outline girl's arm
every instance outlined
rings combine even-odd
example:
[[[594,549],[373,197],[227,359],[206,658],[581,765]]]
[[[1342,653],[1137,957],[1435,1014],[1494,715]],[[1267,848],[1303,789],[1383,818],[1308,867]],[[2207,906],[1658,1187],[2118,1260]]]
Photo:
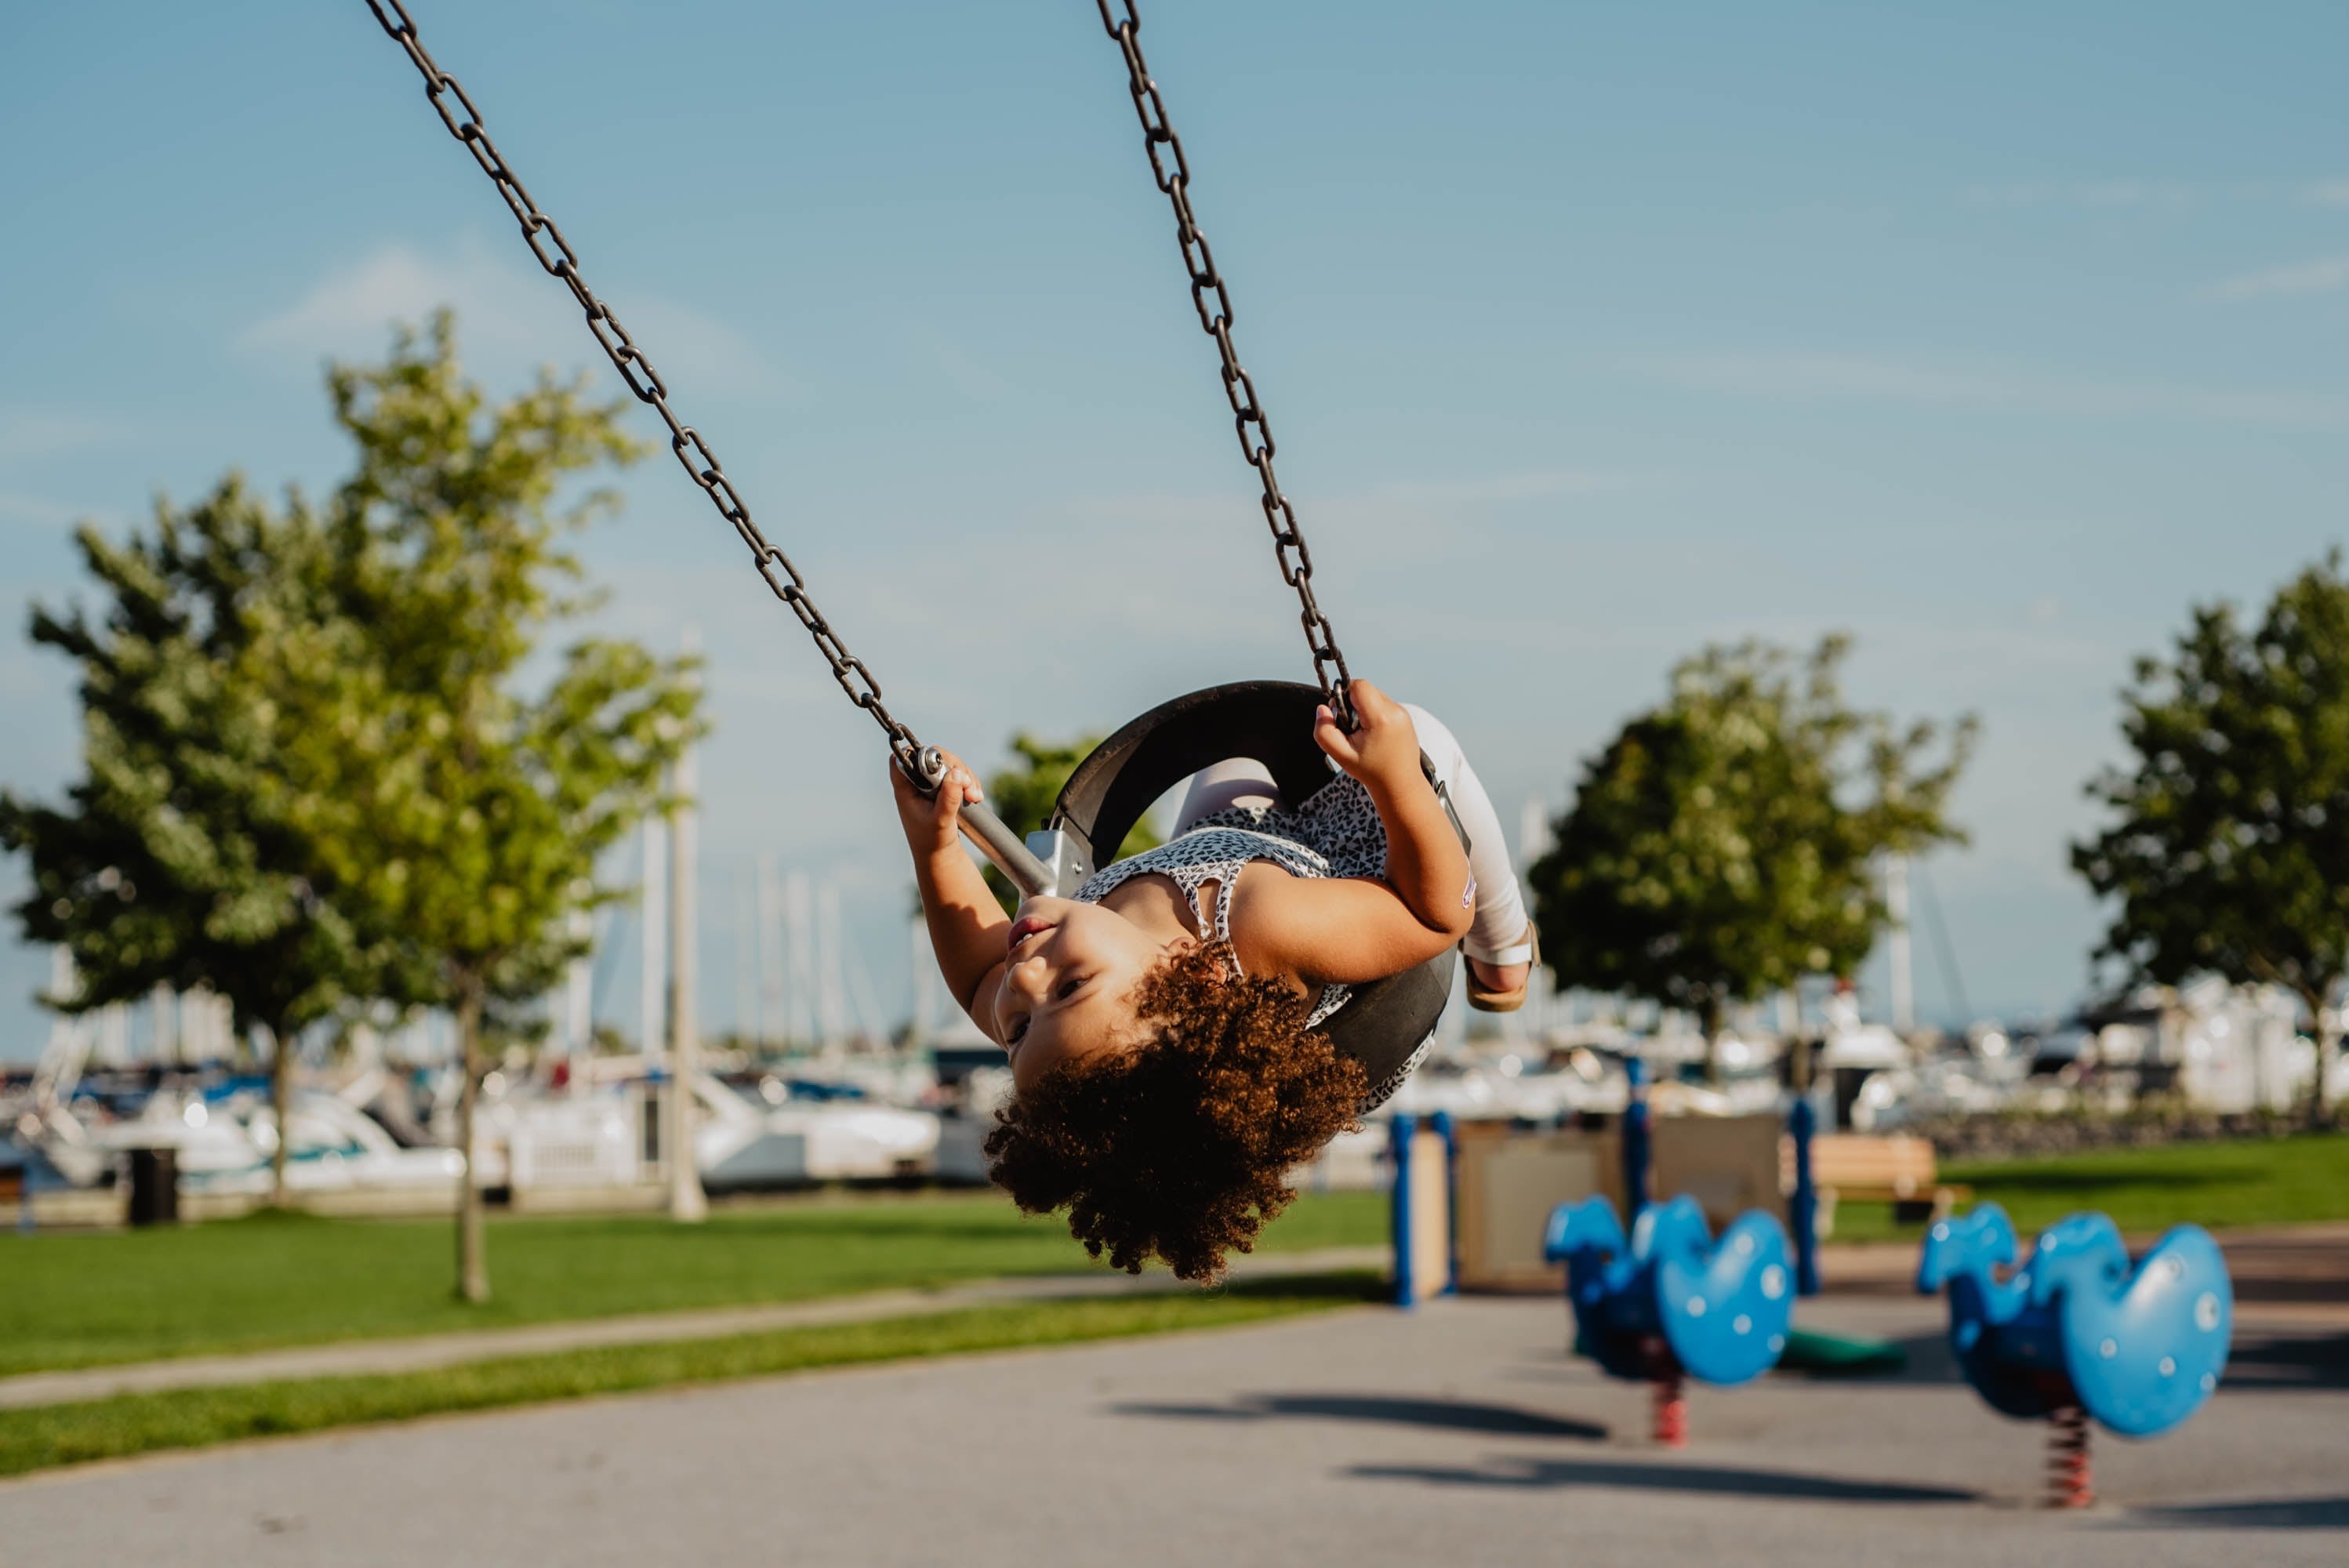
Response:
[[[1235,892],[1231,926],[1233,946],[1242,970],[1251,975],[1290,976],[1309,988],[1324,984],[1360,984],[1400,974],[1445,952],[1465,934],[1468,922],[1464,912],[1457,932],[1433,929],[1421,921],[1385,882],[1372,879],[1307,879],[1292,877],[1276,866],[1257,863],[1243,872]]]
[[[1422,769],[1419,742],[1409,713],[1365,680],[1357,679],[1349,687],[1359,727],[1349,736],[1324,707],[1316,727],[1316,741],[1346,772],[1367,787],[1388,837],[1385,881],[1414,918],[1430,930],[1454,942],[1465,934],[1474,914],[1475,901],[1466,854],[1447,812]]]
[[[976,779],[958,758],[948,753],[949,771],[934,797],[925,799],[894,760],[888,765],[893,791],[913,857],[917,887],[931,942],[941,973],[957,1002],[992,1039],[996,1032],[990,1008],[984,1015],[973,1006],[978,996],[988,994],[989,978],[1006,962],[1009,919],[961,844],[957,825],[960,805],[984,798]]]
[[[1356,680],[1349,689],[1360,727],[1349,736],[1323,708],[1315,738],[1348,774],[1364,784],[1379,813],[1389,841],[1384,879],[1299,880],[1266,867],[1271,874],[1243,875],[1236,888],[1232,930],[1241,965],[1252,973],[1291,974],[1311,982],[1358,983],[1397,974],[1442,953],[1467,934],[1475,911],[1467,858],[1447,812],[1420,767],[1421,751],[1409,713],[1367,681]]]

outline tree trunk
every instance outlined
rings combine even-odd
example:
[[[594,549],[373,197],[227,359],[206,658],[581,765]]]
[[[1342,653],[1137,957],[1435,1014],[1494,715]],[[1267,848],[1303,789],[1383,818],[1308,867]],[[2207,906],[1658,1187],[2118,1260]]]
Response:
[[[1814,1085],[1814,1041],[1798,1028],[1786,1039],[1788,1086],[1797,1096],[1807,1096]]]
[[[1704,1037],[1705,1057],[1705,1080],[1708,1085],[1718,1086],[1723,1078],[1720,1043],[1725,1008],[1722,999],[1715,994],[1708,993],[1700,1008],[1701,1026]]]
[[[291,1139],[290,1130],[293,1052],[289,1042],[292,1033],[281,1020],[265,1026],[270,1037],[272,1052],[270,1069],[272,1111],[276,1137],[271,1158],[271,1207],[280,1209],[291,1208],[288,1177]]]
[[[2329,986],[2314,995],[2302,997],[2312,1013],[2317,1045],[2316,1069],[2306,1112],[2306,1124],[2312,1128],[2330,1127],[2333,1119],[2333,1107],[2327,1090],[2339,1057],[2341,1038],[2338,1016],[2327,1004],[2333,989]]]
[[[469,982],[460,990],[456,1017],[461,1060],[457,1135],[461,1161],[457,1212],[458,1296],[471,1304],[488,1301],[490,1289],[486,1263],[483,1204],[471,1164],[478,1093],[482,1073],[480,1030],[482,1004],[480,985]]]

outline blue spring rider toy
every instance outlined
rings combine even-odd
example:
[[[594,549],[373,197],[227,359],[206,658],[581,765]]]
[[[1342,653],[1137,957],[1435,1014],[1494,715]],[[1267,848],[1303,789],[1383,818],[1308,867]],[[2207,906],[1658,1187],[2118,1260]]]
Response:
[[[1936,1222],[1924,1243],[1918,1279],[1920,1293],[1948,1292],[1951,1346],[1966,1378],[1992,1408],[2011,1417],[2051,1419],[2050,1503],[2061,1507],[2082,1507],[2095,1501],[2088,1458],[2088,1419],[2127,1437],[2149,1438],[2168,1430],[2199,1409],[2216,1387],[2230,1352],[2232,1297],[2224,1255],[2208,1232],[2190,1223],[2172,1229],[2133,1267],[2114,1222],[2102,1213],[2075,1213],[2045,1231],[2019,1267],[2014,1226],[1997,1204],[1983,1204],[1963,1218]]]
[[[1597,1196],[1553,1211],[1546,1237],[1545,1256],[1568,1265],[1567,1295],[1576,1322],[1576,1347],[1613,1377],[1651,1382],[1655,1390],[1655,1439],[1668,1447],[1686,1444],[1684,1377],[1723,1387],[1744,1384],[1776,1364],[1785,1346],[1795,1296],[1787,1233],[1775,1217],[1757,1210],[1740,1216],[1714,1243],[1699,1204],[1686,1195],[1640,1209],[1628,1239],[1609,1200]]]
[[[1724,1387],[1746,1383],[1775,1365],[1785,1347],[1796,1291],[1788,1233],[1774,1215],[1756,1210],[1738,1217],[1714,1243],[1701,1207],[1686,1194],[1660,1204],[1648,1202],[1647,1110],[1637,1062],[1633,1062],[1633,1097],[1623,1123],[1623,1161],[1635,1216],[1628,1237],[1612,1202],[1601,1196],[1557,1206],[1547,1222],[1545,1257],[1566,1264],[1568,1301],[1576,1325],[1575,1348],[1614,1377],[1649,1382],[1654,1389],[1655,1439],[1669,1448],[1686,1445],[1685,1378]]]

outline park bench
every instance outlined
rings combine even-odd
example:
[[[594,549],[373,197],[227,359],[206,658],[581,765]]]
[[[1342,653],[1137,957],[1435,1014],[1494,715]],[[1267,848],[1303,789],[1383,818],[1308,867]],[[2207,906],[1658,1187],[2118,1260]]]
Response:
[[[1826,1215],[1838,1202],[1885,1202],[1892,1204],[1896,1220],[1909,1223],[1943,1217],[1971,1197],[1970,1188],[1939,1181],[1934,1149],[1929,1140],[1909,1135],[1877,1136],[1834,1134],[1816,1137],[1811,1143],[1812,1177]],[[1787,1182],[1791,1185],[1791,1148]]]

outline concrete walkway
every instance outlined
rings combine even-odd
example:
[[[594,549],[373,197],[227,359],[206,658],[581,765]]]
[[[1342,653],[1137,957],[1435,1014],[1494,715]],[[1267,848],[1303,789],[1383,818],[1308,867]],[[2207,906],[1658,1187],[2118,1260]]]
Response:
[[[122,1394],[319,1377],[410,1372],[485,1360],[588,1348],[727,1336],[831,1324],[925,1315],[1009,1303],[1154,1293],[1193,1288],[1160,1271],[1138,1275],[1104,1270],[1096,1273],[988,1280],[931,1290],[895,1290],[805,1302],[619,1316],[401,1338],[350,1341],[240,1354],[199,1357],[0,1377],[0,1409],[80,1402]],[[1263,1278],[1385,1267],[1389,1254],[1383,1247],[1357,1246],[1235,1258],[1234,1278]]]
[[[2103,1506],[2081,1515],[2039,1511],[2044,1429],[1998,1418],[1951,1374],[1937,1302],[1847,1295],[1803,1304],[1806,1324],[1889,1336],[1910,1347],[1904,1375],[1859,1384],[1775,1376],[1742,1389],[1691,1391],[1692,1446],[1671,1453],[1649,1442],[1646,1389],[1607,1381],[1567,1354],[1565,1313],[1550,1299],[1444,1301],[1413,1315],[1373,1306],[1228,1330],[746,1381],[347,1431],[37,1475],[0,1485],[0,1564],[167,1563],[183,1568],[608,1565],[784,1562],[797,1568],[1050,1568],[1061,1564],[1241,1568],[1428,1563],[1587,1568],[1812,1568],[1829,1563],[1899,1563],[1903,1568],[2209,1568],[2212,1563],[2335,1568],[2349,1556],[2349,1336],[2267,1332],[2244,1321],[2227,1382],[2193,1421],[2153,1443],[2095,1442]]]

